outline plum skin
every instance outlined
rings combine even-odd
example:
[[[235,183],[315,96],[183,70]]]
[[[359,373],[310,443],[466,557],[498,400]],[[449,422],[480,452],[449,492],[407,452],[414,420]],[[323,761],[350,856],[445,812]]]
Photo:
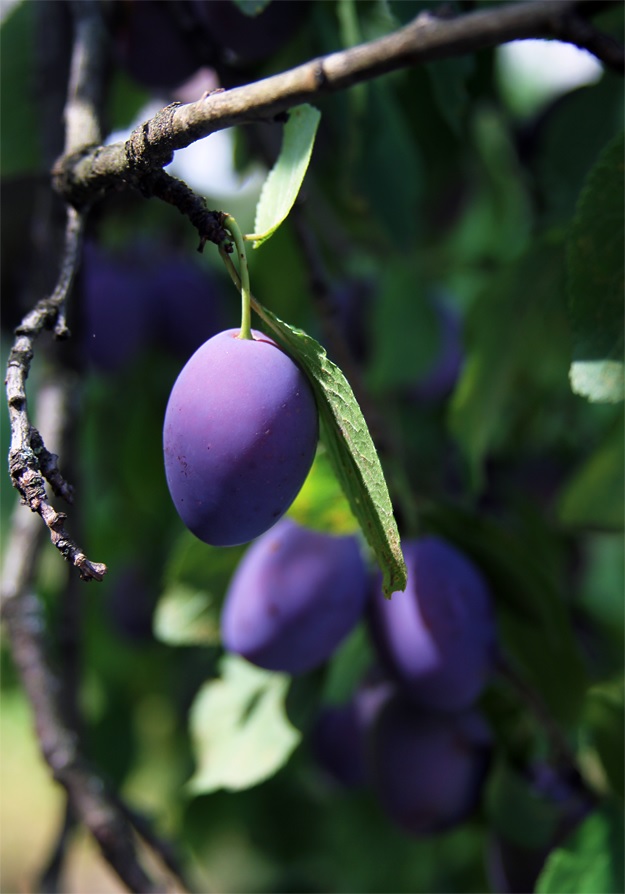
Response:
[[[480,694],[491,672],[495,655],[496,631],[493,607],[488,586],[476,566],[455,547],[436,537],[431,536],[405,542],[403,551],[408,571],[407,591],[394,593],[390,601],[384,598],[380,588],[376,589],[370,604],[369,619],[372,638],[382,660],[410,698],[421,706],[438,710],[454,711],[469,707]]]
[[[368,784],[367,747],[371,729],[383,706],[395,693],[395,684],[385,679],[360,684],[347,701],[339,704],[326,704],[319,710],[310,734],[312,756],[319,767],[336,783],[345,788],[363,788]]]
[[[286,517],[250,546],[240,562],[228,588],[221,618],[222,641],[225,648],[266,669],[294,674],[306,672],[323,663],[358,622],[364,613],[368,587],[368,575],[356,537],[332,535],[302,527]]]
[[[318,414],[312,390],[303,372],[275,342],[256,330],[252,339],[239,338],[239,329],[230,329],[213,336],[194,353],[180,373],[172,389],[165,413],[163,440],[166,479],[175,507],[186,526],[200,539],[214,546],[238,545],[254,539],[275,524],[293,502],[312,464],[318,439]]]
[[[368,759],[372,787],[383,810],[396,824],[410,834],[417,836],[439,833],[461,822],[476,809],[493,751],[490,731],[482,715],[473,709],[451,713],[420,710],[402,696],[396,695],[382,707],[371,730]]]

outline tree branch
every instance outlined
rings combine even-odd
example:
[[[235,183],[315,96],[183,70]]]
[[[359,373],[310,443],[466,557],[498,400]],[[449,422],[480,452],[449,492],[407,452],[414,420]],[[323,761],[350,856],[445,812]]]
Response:
[[[41,605],[35,594],[23,593],[18,598],[4,599],[3,618],[11,643],[14,661],[29,699],[34,709],[37,735],[43,755],[55,778],[67,790],[69,799],[77,818],[90,830],[100,847],[105,858],[132,892],[151,892],[163,890],[161,886],[156,886],[142,868],[137,857],[132,826],[101,779],[80,756],[77,734],[65,722],[58,708],[59,682],[48,666],[45,645],[46,626]]]
[[[50,503],[46,491],[44,479],[48,481],[56,494],[72,502],[72,488],[63,478],[57,466],[57,457],[46,449],[40,434],[30,421],[26,396],[26,382],[32,361],[34,340],[45,330],[53,330],[59,338],[67,334],[64,311],[65,301],[72,284],[79,263],[84,225],[84,216],[71,207],[68,211],[65,249],[59,281],[52,295],[41,300],[23,320],[16,330],[16,338],[10,353],[7,368],[6,386],[11,430],[11,444],[9,454],[9,469],[12,482],[29,508],[40,515],[49,530],[52,542],[67,560],[77,567],[83,580],[101,580],[106,572],[106,565],[90,561],[65,530],[66,515],[56,511]]]
[[[11,430],[11,445],[9,455],[9,468],[12,482],[29,508],[40,515],[49,529],[52,542],[67,560],[78,568],[83,580],[102,580],[107,567],[100,563],[91,562],[69,535],[65,527],[66,515],[55,510],[48,500],[44,480],[48,481],[54,493],[72,503],[72,489],[62,476],[57,465],[57,457],[46,449],[40,434],[30,421],[26,397],[26,383],[34,352],[34,341],[46,330],[52,330],[59,339],[69,335],[66,324],[65,307],[80,262],[86,210],[80,213],[68,206],[66,220],[64,249],[58,281],[52,295],[40,300],[16,329],[16,338],[9,356],[6,384]],[[100,110],[103,99],[103,78],[96,75],[105,68],[106,55],[105,30],[102,26],[100,4],[95,0],[73,0],[74,39],[67,97],[64,111],[65,125],[65,153],[83,152],[85,147],[101,141]]]
[[[138,188],[142,178],[168,164],[173,159],[173,152],[222,129],[261,120],[269,121],[296,105],[317,100],[326,95],[399,69],[480,50],[518,39],[553,37],[583,46],[620,72],[625,71],[625,57],[622,45],[589,27],[582,16],[601,10],[601,3],[589,4],[579,0],[533,0],[526,2],[481,10],[452,19],[441,19],[424,12],[408,25],[385,37],[313,60],[277,75],[237,88],[213,92],[194,103],[169,105],[135,130],[128,141],[76,151],[59,159],[54,170],[55,189],[78,208],[112,186],[122,183]]]

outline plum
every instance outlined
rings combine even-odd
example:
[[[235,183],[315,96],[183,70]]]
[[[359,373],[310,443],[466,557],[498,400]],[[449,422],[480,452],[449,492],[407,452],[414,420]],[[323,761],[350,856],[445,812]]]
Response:
[[[227,593],[222,615],[222,639],[225,648],[264,668],[295,674],[310,670],[323,663],[362,617],[367,597],[368,575],[355,535],[337,536],[307,529],[287,518],[282,520],[248,549],[235,572]]]
[[[145,273],[129,257],[111,253],[90,242],[85,245],[81,277],[84,300],[84,315],[82,321],[82,350],[88,364],[101,372],[110,373],[129,365],[147,346],[151,337],[151,301],[150,290]]]
[[[210,64],[211,57],[201,51],[198,40],[193,40],[193,32],[202,26],[193,14],[193,8],[177,4],[167,0],[118,0],[110,6],[110,25],[113,38],[113,50],[120,65],[139,83],[151,89],[168,89],[178,86],[191,77],[202,64]]]
[[[432,536],[406,542],[402,548],[408,571],[407,590],[393,594],[390,600],[385,599],[379,586],[372,595],[369,616],[371,634],[381,658],[389,670],[416,703],[433,709],[453,711],[469,707],[480,694],[492,669],[496,640],[496,627],[490,593],[487,584],[473,563],[453,546],[438,538]]]
[[[186,359],[205,341],[225,328],[227,324],[227,313],[219,281],[211,271],[194,263],[183,255],[171,254],[154,262],[150,280],[152,299],[156,314],[155,331],[156,342],[174,356]]]
[[[213,336],[194,353],[180,373],[172,389],[165,414],[163,439],[166,479],[175,507],[186,526],[200,539],[214,546],[238,545],[249,541],[267,531],[287,511],[300,489],[312,464],[318,438],[318,417],[315,399],[307,379],[299,367],[272,339],[255,330],[251,339],[239,338],[239,329],[230,329]]]
[[[396,695],[383,705],[371,730],[368,756],[371,785],[382,808],[391,820],[411,835],[428,835],[446,830],[466,819],[477,807],[491,757],[491,737],[489,729],[481,714],[474,710],[444,713],[419,709],[401,695]]]
[[[270,3],[254,16],[244,14],[232,0],[194,0],[196,13],[206,31],[218,49],[219,61],[237,68],[247,68],[268,59],[294,36],[308,13],[310,4],[305,0],[282,0]]]
[[[382,680],[361,684],[347,701],[339,704],[327,704],[320,709],[311,731],[310,740],[312,754],[316,762],[328,776],[345,788],[357,788],[365,786],[368,780],[366,763],[367,743],[370,729],[383,705],[395,692],[395,685],[387,680]]]

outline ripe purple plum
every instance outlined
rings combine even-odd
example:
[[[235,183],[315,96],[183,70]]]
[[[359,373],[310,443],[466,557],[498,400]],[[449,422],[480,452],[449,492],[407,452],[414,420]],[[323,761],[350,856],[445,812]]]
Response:
[[[145,272],[128,257],[108,252],[92,242],[85,245],[81,277],[84,300],[84,317],[82,321],[82,350],[88,363],[98,370],[107,373],[114,372],[129,364],[147,345],[151,337],[151,295]]]
[[[164,89],[176,87],[188,79],[203,64],[210,64],[211,59],[194,35],[201,26],[191,7],[166,0],[118,0],[110,9],[110,24],[113,37],[113,50],[120,65],[141,84],[153,89]]]
[[[369,741],[369,768],[372,787],[382,808],[392,821],[411,835],[418,836],[441,832],[463,821],[476,809],[490,761],[491,739],[489,728],[481,715],[473,710],[450,713],[431,712],[416,708],[411,702],[399,695],[387,701],[380,711],[372,728]]]
[[[368,574],[355,536],[337,536],[307,529],[286,517],[248,549],[235,572],[227,593],[222,615],[222,639],[225,648],[266,669],[296,674],[311,670],[324,662],[359,621],[364,612],[368,585]]]
[[[166,478],[175,507],[186,526],[200,539],[214,546],[238,545],[254,539],[272,527],[287,510],[297,495],[312,464],[318,438],[318,416],[314,396],[305,375],[293,360],[271,339],[255,330],[252,339],[239,338],[239,329],[230,329],[213,336],[192,355],[175,382],[166,408],[163,437]]]
[[[156,342],[174,356],[186,359],[209,338],[226,328],[228,322],[225,302],[216,276],[183,255],[172,255],[154,262],[151,278],[152,298],[156,314]]]
[[[405,542],[403,550],[408,572],[407,589],[393,594],[390,600],[385,599],[379,586],[371,599],[369,618],[372,637],[382,660],[410,697],[420,705],[437,710],[455,711],[470,706],[481,693],[492,669],[496,640],[494,613],[489,589],[481,574],[471,561],[451,545],[434,536]]]
[[[246,68],[257,64],[269,58],[294,37],[309,11],[310,4],[305,0],[283,0],[271,2],[256,15],[250,16],[242,12],[233,0],[195,0],[195,11],[205,30],[213,41],[219,55],[217,64],[222,63],[238,68]]]
[[[349,700],[343,703],[326,705],[321,708],[311,731],[310,741],[312,753],[316,762],[327,775],[346,788],[358,788],[367,785],[367,743],[370,729],[383,705],[395,692],[395,685],[386,679],[374,682],[361,684]]]

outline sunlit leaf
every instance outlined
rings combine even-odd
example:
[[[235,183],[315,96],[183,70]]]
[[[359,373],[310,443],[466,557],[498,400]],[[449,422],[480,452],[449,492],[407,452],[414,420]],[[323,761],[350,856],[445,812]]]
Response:
[[[607,807],[593,813],[573,834],[562,847],[555,850],[549,857],[536,885],[536,891],[541,894],[620,894],[623,890],[623,813],[619,807]]]
[[[256,211],[254,235],[246,237],[253,241],[256,249],[271,236],[288,215],[297,197],[309,164],[321,115],[317,109],[305,103],[292,109],[288,113],[288,120],[285,124],[281,152],[263,186]]]
[[[219,789],[238,790],[249,788],[272,776],[288,759],[300,740],[300,734],[288,721],[283,705],[290,680],[288,675],[266,671],[252,665],[235,655],[225,655],[220,664],[221,676],[204,684],[197,696],[191,709],[190,726],[197,768],[188,785],[193,794],[208,793]]]
[[[298,495],[287,514],[303,526],[339,535],[354,533],[358,528],[358,524],[350,508],[349,504],[333,470],[326,449],[320,445],[312,467]]]
[[[218,614],[215,609],[215,605],[207,591],[195,590],[179,584],[166,591],[159,601],[153,623],[155,636],[160,640],[171,645],[189,645],[212,644],[219,642],[219,631]]]

